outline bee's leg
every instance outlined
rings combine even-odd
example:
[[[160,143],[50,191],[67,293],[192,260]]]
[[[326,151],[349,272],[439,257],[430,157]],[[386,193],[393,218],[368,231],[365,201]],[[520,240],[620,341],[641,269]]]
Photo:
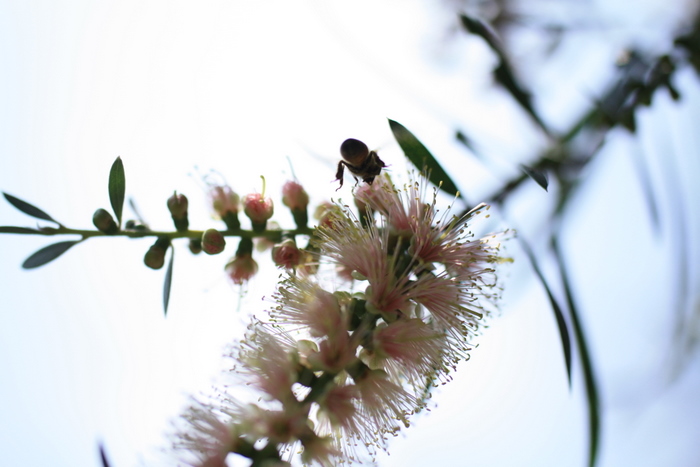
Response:
[[[341,160],[338,164],[338,166],[336,174],[336,181],[340,181],[340,185],[339,186],[336,190],[337,192],[343,185],[343,177],[344,173],[345,165],[344,161]]]

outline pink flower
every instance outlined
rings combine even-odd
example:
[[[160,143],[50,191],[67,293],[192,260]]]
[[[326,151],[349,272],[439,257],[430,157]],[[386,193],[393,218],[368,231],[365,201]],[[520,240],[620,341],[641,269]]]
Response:
[[[306,327],[312,337],[334,339],[340,335],[348,334],[347,318],[342,312],[336,296],[317,285],[307,280],[303,280],[295,277],[290,277],[281,284],[276,295],[280,306],[271,312],[276,322]]]
[[[258,266],[255,260],[253,259],[251,254],[247,253],[242,255],[236,255],[225,267],[228,277],[232,280],[234,284],[240,285],[246,282],[256,274],[258,269]]]
[[[253,193],[245,196],[243,201],[244,211],[254,224],[263,224],[272,217],[274,210],[273,202],[270,198],[266,198],[261,194],[257,193]]]
[[[235,451],[238,445],[239,433],[235,425],[222,421],[222,418],[229,418],[222,414],[212,405],[193,400],[192,404],[182,417],[189,426],[187,430],[181,432],[175,448],[189,451],[197,456],[197,460],[186,462],[190,465],[197,467],[226,467],[225,460],[229,452]]]
[[[413,318],[411,319],[401,319],[389,324],[383,324],[377,327],[373,333],[373,346],[372,353],[383,365],[390,375],[407,376],[412,381],[416,383],[443,365],[442,359],[448,346],[444,334],[437,331],[419,319]]]
[[[361,397],[360,412],[367,422],[374,426],[377,433],[389,433],[397,431],[400,427],[396,425],[396,421],[401,421],[404,426],[408,426],[408,416],[419,409],[419,402],[400,386],[389,380],[386,373],[380,370],[368,370],[355,382]]]
[[[283,204],[293,211],[305,211],[309,203],[309,196],[300,184],[294,181],[288,181],[283,185],[282,192],[283,196],[282,198]]]
[[[283,336],[278,333],[273,334],[261,325],[252,326],[252,331],[242,343],[236,358],[243,367],[239,372],[248,376],[255,386],[272,398],[284,403],[298,403],[292,391],[292,386],[296,381],[297,374],[296,363],[296,348],[292,347],[293,339]]]

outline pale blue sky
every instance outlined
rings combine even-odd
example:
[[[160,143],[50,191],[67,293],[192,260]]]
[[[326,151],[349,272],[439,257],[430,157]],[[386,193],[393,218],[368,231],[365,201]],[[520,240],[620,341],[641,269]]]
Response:
[[[532,157],[545,142],[518,108],[488,81],[493,58],[484,45],[455,31],[455,17],[427,2],[224,2],[142,1],[103,2],[49,0],[0,2],[0,189],[39,206],[70,227],[90,227],[93,210],[109,205],[105,181],[114,158],[123,157],[128,191],[152,226],[170,227],[165,201],[175,188],[190,197],[192,228],[213,226],[194,167],[217,170],[242,194],[259,189],[262,174],[279,208],[275,217],[283,226],[292,225],[274,189],[291,176],[287,156],[315,203],[350,193],[331,184],[339,143],[351,136],[377,147],[397,177],[406,167],[385,118],[398,120],[419,136],[476,202],[498,178],[515,174],[516,162]],[[77,246],[55,262],[32,272],[19,269],[26,256],[55,239],[2,235],[0,241],[0,465],[98,466],[97,441],[104,441],[114,467],[165,465],[160,449],[168,445],[163,435],[189,394],[205,391],[220,367],[223,345],[242,336],[250,315],[268,307],[277,271],[261,256],[261,274],[242,294],[226,282],[222,268],[234,248],[217,257],[191,257],[184,244],[177,244],[173,295],[167,320],[160,307],[163,272],[149,271],[141,263],[148,240],[96,239]],[[615,131],[604,154],[594,165],[564,240],[580,291],[606,408],[600,466],[698,465],[700,364],[693,358],[674,385],[667,382],[673,347],[676,270],[678,212],[668,192],[670,166],[679,169],[691,234],[698,234],[697,147],[690,122],[697,122],[700,96],[696,75],[685,69],[677,78],[686,99],[679,107],[662,94],[653,110],[640,114],[641,138]],[[568,389],[555,323],[543,293],[515,242],[507,247],[517,262],[502,274],[506,287],[502,314],[491,321],[470,361],[461,365],[454,381],[434,394],[435,407],[390,444],[391,456],[378,459],[381,466],[584,466],[586,457],[586,418],[579,364],[575,364],[574,388]],[[583,20],[602,20],[606,28],[572,35],[549,65],[535,69],[524,64],[546,119],[564,129],[608,78],[619,47],[631,42],[665,49],[670,43],[665,26],[680,21],[685,1],[640,3],[624,18],[614,10],[625,2],[590,2],[578,12]],[[514,226],[535,237],[552,197],[533,185],[525,189],[515,208],[492,226]],[[629,155],[641,152],[650,162],[661,202],[664,229],[654,237]],[[453,142],[452,131],[465,128],[499,171],[494,176]],[[0,225],[34,226],[33,220],[0,202]],[[536,38],[520,41],[515,60],[540,46]],[[685,254],[697,264],[700,253],[695,246]],[[693,268],[689,286],[697,291],[698,271]]]

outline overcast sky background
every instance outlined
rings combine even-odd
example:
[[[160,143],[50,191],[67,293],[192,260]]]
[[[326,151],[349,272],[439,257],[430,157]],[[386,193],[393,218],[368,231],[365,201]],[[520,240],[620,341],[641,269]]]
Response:
[[[198,173],[216,169],[240,194],[261,190],[262,174],[277,205],[276,221],[291,227],[291,217],[282,207],[278,187],[294,173],[311,195],[313,205],[336,196],[349,200],[349,184],[337,193],[333,181],[340,142],[351,136],[378,148],[393,175],[402,178],[406,167],[385,118],[401,121],[433,151],[470,200],[477,201],[546,143],[520,109],[488,81],[494,58],[480,40],[457,32],[457,20],[444,3],[422,1],[342,2],[22,1],[4,1],[0,10],[0,189],[37,205],[69,227],[90,228],[93,210],[108,207],[107,178],[112,161],[120,155],[126,168],[127,191],[152,227],[171,228],[165,201],[174,189],[189,196],[192,229],[213,227]],[[235,241],[219,257],[190,256],[185,242],[177,243],[173,289],[167,320],[160,301],[164,271],[150,271],[140,262],[151,241],[104,238],[86,241],[45,267],[25,272],[19,266],[28,255],[58,238],[1,235],[0,248],[0,465],[98,466],[97,443],[103,441],[114,467],[167,465],[165,433],[190,394],[206,391],[221,366],[224,345],[242,336],[251,314],[267,309],[278,273],[264,254],[258,278],[242,290],[227,283],[222,267],[235,250]],[[639,114],[640,137],[615,130],[583,187],[563,239],[588,328],[605,407],[600,466],[698,466],[700,365],[697,358],[680,359],[675,346],[678,255],[686,255],[690,265],[700,264],[697,242],[679,253],[676,229],[682,212],[689,238],[698,238],[698,113],[700,98],[697,76],[690,70],[680,70],[676,81],[685,99],[679,105],[660,92],[653,108]],[[568,386],[556,326],[544,294],[515,241],[506,250],[517,260],[502,273],[506,287],[501,315],[491,319],[470,361],[461,365],[453,382],[434,393],[434,408],[390,444],[391,455],[378,458],[381,466],[432,465],[477,466],[584,466],[586,461],[586,411],[578,362],[571,391]],[[605,25],[569,36],[546,67],[523,67],[547,121],[562,130],[583,110],[612,74],[611,65],[622,47],[631,43],[661,51],[670,48],[670,27],[692,17],[689,1],[648,1],[627,12],[623,2],[588,1],[574,12],[577,20]],[[552,198],[532,183],[509,212],[495,214],[489,228],[517,227],[525,237],[536,238]],[[641,154],[650,164],[661,207],[662,229],[654,233],[630,154]],[[463,128],[495,163],[486,168],[452,140],[455,128]],[[4,202],[0,202],[0,225],[35,226],[35,222]],[[515,59],[542,46],[535,36],[518,43]],[[691,266],[688,288],[698,290],[698,266]],[[558,2],[535,2],[547,6],[556,17]],[[680,373],[671,372],[681,360],[686,363]],[[682,174],[674,186],[668,173]],[[682,193],[680,207],[672,190]]]

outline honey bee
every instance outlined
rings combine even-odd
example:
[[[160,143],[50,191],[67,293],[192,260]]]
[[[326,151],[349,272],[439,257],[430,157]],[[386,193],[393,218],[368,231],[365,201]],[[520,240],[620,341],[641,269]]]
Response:
[[[340,185],[336,191],[342,187],[344,171],[346,167],[353,175],[357,183],[359,183],[358,177],[367,183],[371,185],[376,177],[380,174],[382,168],[386,167],[386,164],[380,159],[375,151],[370,151],[365,143],[351,138],[346,140],[341,144],[340,151],[343,160],[339,160],[336,176],[336,181],[340,181]]]

